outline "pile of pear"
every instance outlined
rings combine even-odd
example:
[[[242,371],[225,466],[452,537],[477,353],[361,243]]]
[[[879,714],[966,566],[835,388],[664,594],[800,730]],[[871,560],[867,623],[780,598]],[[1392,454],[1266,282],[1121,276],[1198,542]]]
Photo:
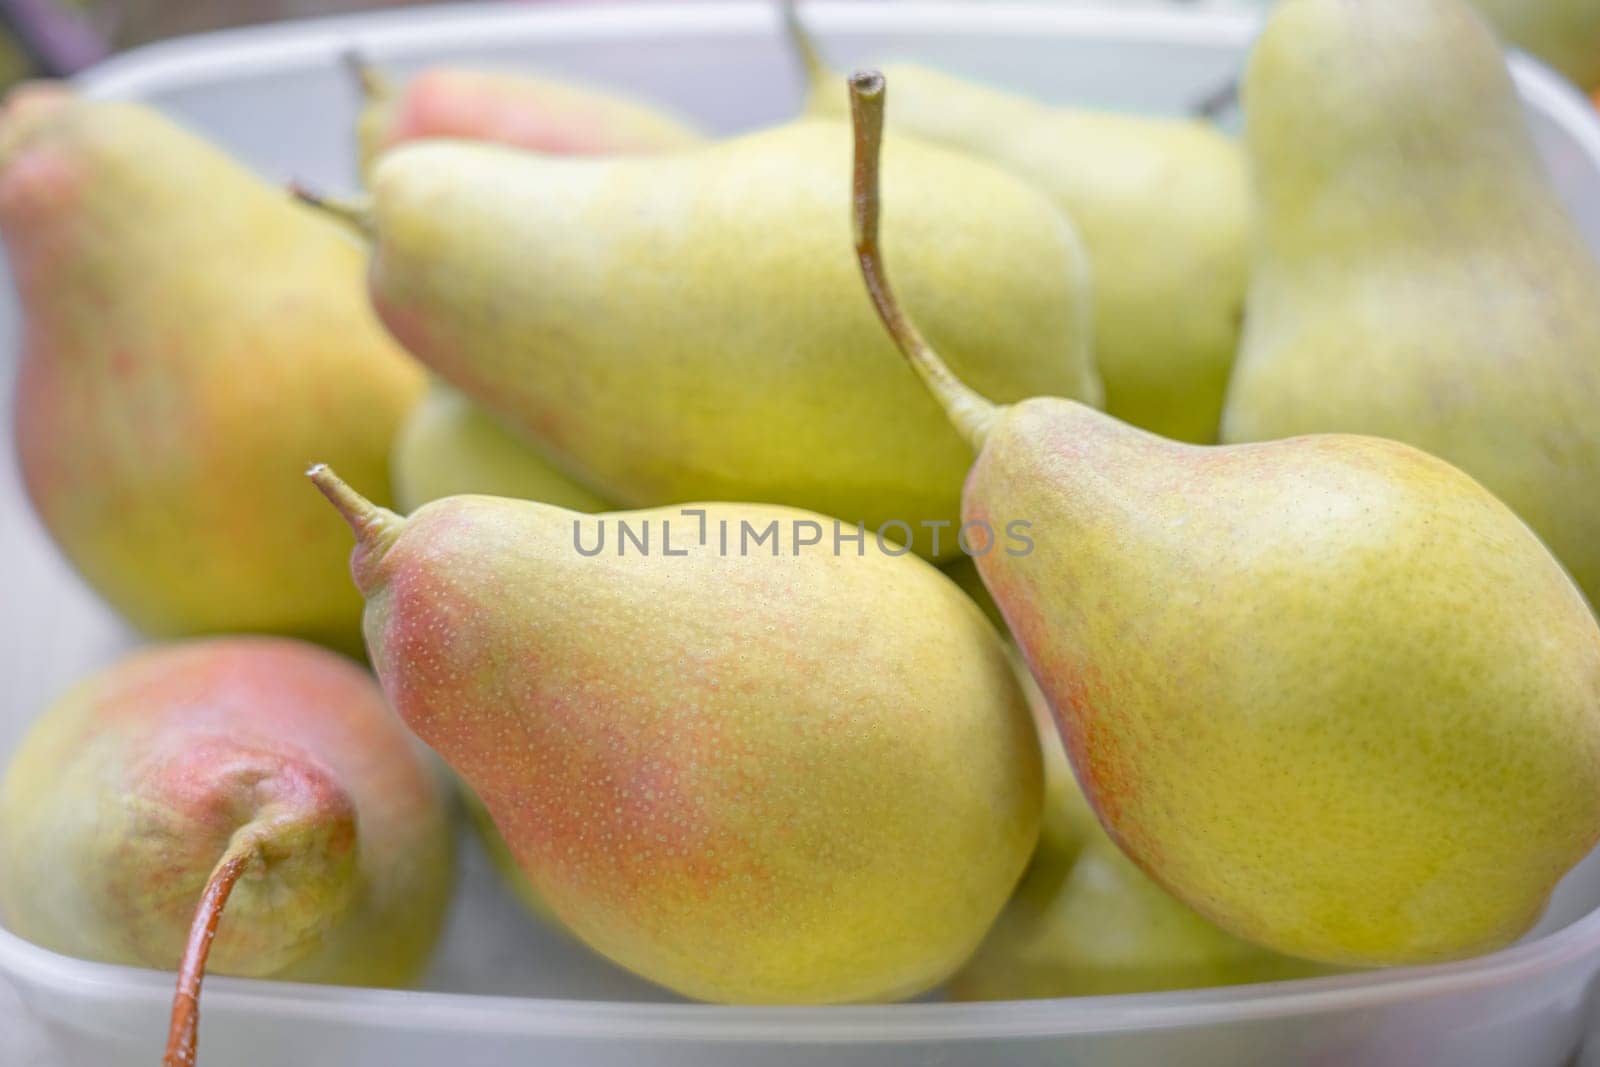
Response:
[[[782,12],[809,89],[793,122],[721,140],[644,101],[521,73],[441,69],[401,82],[352,59],[366,102],[353,143],[365,189],[350,200],[269,184],[155,111],[35,85],[12,93],[0,118],[0,224],[24,320],[14,415],[18,458],[35,514],[88,585],[157,647],[47,710],[0,790],[0,918],[47,947],[90,958],[182,969],[168,1062],[191,1063],[208,928],[224,973],[366,983],[409,981],[434,943],[450,874],[435,768],[406,747],[420,742],[451,772],[508,880],[531,908],[618,965],[687,997],[735,1004],[904,1000],[936,988],[987,999],[1141,992],[1459,959],[1505,947],[1535,926],[1556,884],[1600,838],[1600,265],[1553,190],[1490,24],[1463,0],[1281,0],[1253,48],[1241,83],[1242,139],[1201,121],[1060,107],[912,64],[835,76],[791,6]],[[334,738],[314,725],[329,696],[382,711],[389,776],[359,754],[377,723]],[[400,891],[422,901],[388,958],[374,955],[364,923]],[[288,941],[260,913],[274,896],[296,902]],[[410,862],[370,862],[410,830]]]

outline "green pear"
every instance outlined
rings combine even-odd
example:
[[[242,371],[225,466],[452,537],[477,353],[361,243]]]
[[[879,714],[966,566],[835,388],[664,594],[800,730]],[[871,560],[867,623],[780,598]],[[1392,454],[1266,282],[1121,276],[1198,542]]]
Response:
[[[972,961],[950,982],[951,995],[957,1000],[1004,1000],[1125,994],[1279,981],[1328,973],[1328,967],[1280,955],[1228,934],[1175,899],[1130,861],[1101,829],[1096,828],[1074,862],[1062,864],[1057,856],[1038,855],[1014,898]]]
[[[604,498],[639,508],[699,499],[764,501],[808,508],[882,531],[932,557],[953,558],[964,446],[883,336],[859,287],[849,249],[848,128],[834,121],[811,120],[660,158],[577,159],[540,156],[499,146],[436,142],[403,146],[387,155],[372,178],[373,202],[357,219],[373,238],[372,295],[393,335],[443,377],[537,443],[551,460]],[[1019,180],[987,164],[907,139],[890,145],[887,181],[903,188],[899,235],[910,250],[909,296],[961,369],[1000,397],[1018,397],[1046,389],[1098,402],[1101,388],[1091,359],[1085,266],[1076,232],[1054,205]],[[980,250],[1003,241],[1024,282],[1003,284],[1007,271]]]
[[[688,123],[658,107],[612,92],[518,72],[441,67],[425,70],[400,85],[357,56],[346,57],[364,96],[357,129],[360,169],[366,176],[384,151],[413,140],[453,139],[497,142],[552,154],[575,155],[651,154],[696,146],[704,140]]]
[[[1165,889],[1228,932],[1284,954],[1349,966],[1409,963],[1466,957],[1508,944],[1535,923],[1557,881],[1600,840],[1600,628],[1579,590],[1531,530],[1490,492],[1450,464],[1398,442],[1350,435],[1310,436],[1263,444],[1204,447],[1170,442],[1067,399],[1039,398],[999,407],[960,383],[892,300],[879,251],[875,155],[884,105],[881,75],[856,75],[858,248],[866,281],[891,333],[979,454],[965,484],[963,519],[978,524],[1028,520],[1031,551],[996,545],[976,563],[1048,699],[1083,791],[1116,843]]]
[[[0,118],[0,226],[23,314],[22,349],[15,398],[15,440],[25,486],[36,511],[62,551],[93,588],[139,629],[160,636],[236,631],[280,632],[359,649],[360,602],[344,581],[344,547],[308,505],[294,472],[312,455],[335,455],[388,499],[388,453],[394,432],[425,386],[425,375],[385,334],[364,298],[362,252],[340,229],[262,182],[209,145],[140,105],[77,100],[58,86],[14,92]]]
[[[1101,828],[1078,787],[1046,706],[1040,716],[1045,773],[1045,812],[1038,849],[1017,892],[971,961],[950,981],[951,996],[964,1000],[1005,1000],[1133,993],[1272,981],[1327,973],[1326,967],[1281,956],[1221,930],[1170,895],[1124,855]]]
[[[1535,55],[1588,91],[1600,89],[1600,5],[1591,0],[1473,0],[1474,5],[1487,15],[1506,41]]]
[[[1236,143],[1206,123],[1057,107],[912,64],[891,64],[884,69],[897,88],[888,126],[992,161],[1026,179],[1048,194],[1080,228],[1093,270],[1094,357],[1104,381],[1106,410],[1126,421],[1176,439],[1202,443],[1215,442],[1228,379],[1238,341],[1248,279],[1250,199],[1245,161]],[[843,116],[848,112],[844,81],[824,67],[788,2],[785,6],[792,38],[806,63],[810,86],[807,110],[815,115]]]
[[[1227,442],[1262,441],[1324,430],[1368,434],[1409,442],[1455,464],[1496,493],[1538,532],[1593,600],[1600,593],[1600,265],[1563,208],[1541,164],[1501,52],[1483,22],[1459,0],[1288,0],[1277,8],[1252,54],[1244,88],[1248,144],[1260,200],[1259,255],[1250,293],[1248,324],[1223,423]]]
[[[837,521],[772,505],[714,504],[592,517],[537,503],[467,495],[433,502],[404,520],[364,501],[324,467],[311,475],[357,533],[352,570],[369,603],[366,624],[370,653],[397,713],[478,793],[539,895],[573,933],[608,958],[674,991],[705,1000],[746,1003],[817,1003],[905,998],[940,983],[970,955],[1011,892],[1037,839],[1041,773],[1034,729],[1001,640],[971,601],[935,569],[893,544],[836,545]]]
[[[407,513],[428,502],[450,495],[479,494],[536,500],[576,511],[595,512],[608,509],[607,503],[554,468],[535,447],[512,432],[460,392],[441,382],[435,382],[422,402],[414,409],[396,437],[391,465],[395,499],[400,509]]]
[[[182,643],[138,652],[74,687],[40,717],[17,750],[0,785],[0,913],[10,931],[52,951],[99,961],[181,971],[167,1064],[193,1065],[200,981],[206,972],[338,984],[397,986],[417,979],[438,937],[450,895],[453,851],[443,791],[426,756],[389,710],[372,678],[350,661],[308,644],[276,638],[224,638]]]

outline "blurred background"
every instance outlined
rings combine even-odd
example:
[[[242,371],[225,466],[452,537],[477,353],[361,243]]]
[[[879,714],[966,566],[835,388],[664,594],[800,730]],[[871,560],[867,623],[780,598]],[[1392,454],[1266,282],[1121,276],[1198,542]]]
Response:
[[[162,39],[223,28],[321,15],[350,13],[377,8],[394,8],[415,5],[423,0],[0,0],[0,84],[7,84],[28,76],[70,74],[113,52]]]
[[[70,75],[117,51],[168,38],[238,26],[377,9],[448,3],[452,0],[0,0],[0,88],[25,77]],[[1474,0],[1509,43],[1531,52],[1574,81],[1582,91],[1600,93],[1600,40],[1595,40],[1594,0]],[[1273,0],[1030,0],[1037,3],[1096,4],[1122,7],[1161,6],[1267,7]],[[500,0],[506,3],[587,2],[583,0]],[[770,0],[720,0],[729,3],[764,3]]]
[[[0,86],[29,76],[70,74],[113,52],[162,39],[211,30],[290,19],[446,2],[451,0],[0,0]],[[1202,3],[1206,0],[1099,0],[1122,4]],[[502,0],[509,3],[539,3],[545,0]],[[729,2],[764,2],[760,0],[725,0]],[[1072,2],[1076,0],[1038,0],[1042,2]],[[1224,4],[1241,0],[1212,0]]]

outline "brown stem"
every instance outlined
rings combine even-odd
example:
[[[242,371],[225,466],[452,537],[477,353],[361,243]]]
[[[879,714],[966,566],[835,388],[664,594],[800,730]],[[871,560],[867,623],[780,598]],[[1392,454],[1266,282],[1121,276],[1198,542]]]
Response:
[[[371,241],[374,235],[371,217],[371,203],[369,197],[342,199],[328,196],[297,180],[289,182],[288,191],[293,197],[306,205],[324,213],[345,225],[364,240]]]
[[[1216,86],[1192,103],[1189,110],[1192,117],[1219,124],[1232,112],[1238,108],[1240,101],[1240,86],[1236,79],[1231,78]]]
[[[197,1055],[197,1036],[199,1017],[199,996],[207,961],[224,908],[238,880],[259,853],[253,841],[247,848],[231,848],[211,874],[195,914],[179,970],[163,1067],[194,1067]]]
[[[340,62],[351,75],[359,87],[365,102],[380,102],[393,96],[395,91],[394,83],[375,65],[356,48],[350,48],[341,53]]]
[[[877,71],[860,71],[850,77],[849,84],[855,147],[853,190],[855,244],[861,271],[877,312],[906,359],[935,396],[958,431],[977,451],[981,449],[1000,409],[960,381],[902,311],[888,281],[879,244],[880,196],[880,159],[885,110],[886,79]]]

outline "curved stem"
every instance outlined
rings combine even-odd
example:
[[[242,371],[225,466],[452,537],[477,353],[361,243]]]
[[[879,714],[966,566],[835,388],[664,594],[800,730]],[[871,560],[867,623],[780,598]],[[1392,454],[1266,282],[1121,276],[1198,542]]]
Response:
[[[357,49],[351,47],[340,54],[340,63],[351,75],[359,87],[364,101],[371,103],[386,100],[395,96],[395,83]]]
[[[341,199],[327,196],[298,181],[292,181],[287,188],[290,194],[304,204],[328,215],[348,227],[364,240],[371,241],[375,235],[371,217],[371,197]]]
[[[977,450],[981,449],[1000,409],[959,380],[901,310],[887,280],[879,243],[880,192],[879,187],[881,146],[887,85],[881,72],[867,71],[854,73],[849,80],[855,147],[853,190],[855,243],[861,271],[878,314],[908,362],[935,396],[958,431]]]
[[[786,37],[791,48],[801,63],[808,86],[814,88],[827,83],[833,77],[822,57],[814,39],[805,27],[799,16],[796,0],[780,0],[780,8]]]
[[[179,970],[163,1067],[194,1067],[196,1062],[200,991],[208,958],[224,908],[238,880],[258,854],[257,843],[252,839],[247,845],[231,847],[211,873],[193,920]]]

